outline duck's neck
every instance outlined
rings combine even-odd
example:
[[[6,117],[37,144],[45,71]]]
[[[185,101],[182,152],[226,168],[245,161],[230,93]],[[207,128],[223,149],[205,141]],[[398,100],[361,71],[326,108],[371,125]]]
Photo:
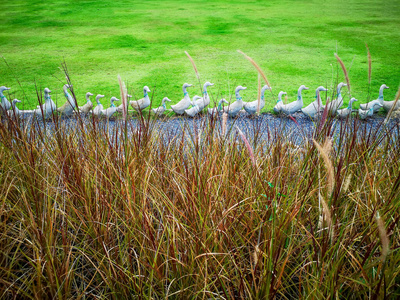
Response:
[[[337,88],[337,93],[336,98],[340,98],[339,97],[341,98],[341,90],[342,86],[340,84]]]
[[[316,96],[315,97],[317,102],[319,106],[322,106],[322,103],[320,95],[320,91],[319,90],[316,92]]]
[[[206,98],[207,94],[207,88],[206,84],[203,88],[203,94]]]
[[[6,99],[6,98],[3,93],[3,90],[0,91],[0,96],[1,100]]]
[[[50,100],[51,100],[51,98],[49,94],[45,93],[44,98],[45,98],[45,102],[46,102]]]
[[[87,103],[90,102],[91,102],[89,97],[91,96],[86,96]]]
[[[67,86],[64,86],[63,89],[65,97],[68,98],[70,97],[70,93],[69,95]]]
[[[164,101],[162,101],[162,106],[165,110],[166,108],[166,102]]]
[[[217,109],[217,111],[221,111],[222,107],[222,101],[219,101]]]
[[[349,104],[347,108],[351,110],[352,109],[352,105],[353,101],[350,100]]]
[[[302,101],[302,90],[298,90],[297,102],[298,101]]]
[[[147,91],[144,90],[144,98],[149,98]]]
[[[381,100],[384,100],[383,92],[384,88],[385,87],[381,87],[379,91],[379,98],[377,99]]]
[[[236,91],[235,93],[236,99],[237,100],[239,101],[243,99],[242,98],[240,95],[240,91]]]
[[[111,106],[109,107],[116,107],[113,100],[112,102],[111,100]]]

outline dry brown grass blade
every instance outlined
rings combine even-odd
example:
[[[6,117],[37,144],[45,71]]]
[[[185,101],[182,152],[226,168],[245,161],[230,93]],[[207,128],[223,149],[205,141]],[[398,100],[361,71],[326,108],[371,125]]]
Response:
[[[331,161],[329,157],[329,151],[328,153],[329,147],[329,142],[326,141],[323,148],[321,145],[320,145],[313,139],[314,144],[319,152],[321,157],[322,157],[326,167],[327,171],[327,181],[328,195],[331,195],[333,191],[334,183],[334,169]]]
[[[377,212],[376,219],[379,234],[382,245],[382,253],[381,257],[382,261],[385,261],[387,256],[389,252],[389,240],[385,227],[384,222],[381,217],[379,213],[380,212]]]
[[[336,58],[340,64],[345,76],[346,81],[348,90],[349,92],[349,98],[351,98],[351,89],[348,73],[346,68],[343,62],[337,54],[336,53],[334,54]]]
[[[400,96],[400,86],[397,92],[395,100],[393,105],[389,111],[389,112],[386,117],[384,122],[385,124],[389,121],[392,114],[395,109],[396,106],[399,100]]]
[[[366,44],[367,51],[368,61],[368,81],[370,85],[371,82],[372,66],[371,54],[370,53],[368,45]]]
[[[123,107],[123,116],[124,120],[126,120],[127,112],[127,95],[126,88],[124,83],[121,79],[120,75],[118,75],[118,80],[120,89],[121,99]]]
[[[237,50],[240,54],[244,55],[245,58],[250,61],[257,70],[258,72],[262,77],[266,84],[270,87],[272,87],[271,86],[265,75],[261,69],[253,59],[244,53],[240,50]]]
[[[194,61],[187,51],[185,51],[185,53],[191,62],[194,70],[196,74],[197,78],[200,84],[200,77],[198,71],[198,70]]]

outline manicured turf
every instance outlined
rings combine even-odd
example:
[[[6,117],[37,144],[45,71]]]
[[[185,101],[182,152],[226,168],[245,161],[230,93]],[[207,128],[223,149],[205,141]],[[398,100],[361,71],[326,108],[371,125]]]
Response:
[[[217,84],[209,90],[214,96],[230,98],[235,86],[240,84],[249,88],[242,93],[244,101],[255,101],[257,94],[257,75],[253,66],[235,50],[240,49],[251,57],[261,66],[272,85],[274,96],[267,94],[268,106],[270,110],[280,89],[288,92],[288,101],[294,101],[298,86],[305,83],[311,90],[304,93],[306,102],[313,100],[315,88],[322,84],[331,90],[337,81],[345,80],[332,53],[337,52],[348,68],[353,94],[362,104],[368,97],[368,63],[365,43],[368,43],[372,56],[372,69],[371,98],[377,98],[378,88],[384,82],[391,88],[385,91],[385,100],[393,100],[399,84],[400,6],[399,1],[325,1],[320,4],[316,1],[307,4],[302,1],[214,1],[210,3],[199,1],[41,1],[2,0],[0,4],[0,51],[12,69],[0,61],[0,85],[12,86],[10,98],[16,97],[24,101],[19,107],[28,109],[37,105],[35,82],[39,88],[49,87],[53,92],[53,99],[63,103],[62,86],[65,82],[63,73],[59,68],[65,58],[79,103],[84,103],[84,95],[87,91],[106,95],[105,106],[112,95],[119,97],[118,74],[127,82],[130,92],[141,98],[143,85],[148,85],[155,94],[153,106],[158,106],[164,96],[168,96],[174,103],[182,98],[181,86],[184,82],[193,83],[197,86],[189,91],[191,97],[200,93],[199,83],[184,50],[188,51],[196,62],[201,78],[201,84],[208,80]],[[20,81],[22,88],[18,85],[16,78]]]

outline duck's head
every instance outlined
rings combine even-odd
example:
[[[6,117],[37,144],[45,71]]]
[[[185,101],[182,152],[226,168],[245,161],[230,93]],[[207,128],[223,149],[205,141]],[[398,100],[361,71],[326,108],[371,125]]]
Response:
[[[203,98],[197,95],[196,94],[193,98],[193,102],[197,101],[198,100]]]
[[[238,86],[237,86],[235,90],[235,93],[237,93],[241,91],[242,90],[248,89],[246,88],[248,87]]]
[[[86,98],[90,98],[88,97],[93,96],[93,94],[89,92],[86,93]]]
[[[375,103],[373,107],[371,108],[373,108],[377,106],[379,107],[379,108],[383,106],[381,103]]]
[[[51,90],[47,88],[45,88],[44,91],[45,94],[47,94],[51,93]]]
[[[271,90],[272,88],[267,85],[264,85],[261,90],[262,95],[266,90]]]
[[[353,96],[350,100],[351,104],[352,103],[356,101],[359,101],[355,98]]]
[[[64,87],[65,89],[69,89],[73,87],[72,83],[71,85],[69,84],[65,84]]]
[[[111,97],[110,102],[113,103],[115,101],[119,101],[119,99],[115,97]]]
[[[15,99],[14,98],[12,102],[13,104],[17,103],[21,103],[21,100]]]
[[[287,93],[283,91],[280,91],[278,95],[278,98],[281,102],[282,98],[281,100],[282,96],[282,95],[286,95]]]
[[[348,85],[347,84],[342,82],[340,82],[337,87],[338,91],[339,90],[343,87]]]
[[[225,103],[225,104],[229,104],[229,103],[226,99],[222,98],[219,102],[220,104]]]
[[[146,94],[150,92],[150,90],[148,86],[144,86],[143,90],[144,94]]]
[[[381,85],[380,89],[382,90],[385,89],[389,89],[389,88],[386,84],[382,84],[384,85]]]
[[[206,82],[203,87],[205,90],[208,86],[212,86],[215,84],[208,82]]]
[[[0,88],[0,92],[2,92],[6,90],[10,90],[11,89],[4,86],[1,86]]]
[[[298,90],[298,92],[301,92],[303,90],[308,90],[309,88],[304,85],[301,85]]]
[[[327,91],[329,90],[322,86],[319,86],[316,90],[317,93],[321,91]]]
[[[182,88],[185,92],[186,88],[194,86],[192,84],[184,83],[182,87]]]
[[[162,103],[165,103],[166,101],[171,102],[171,100],[167,97],[165,97],[162,99]]]
[[[99,93],[96,97],[96,101],[98,102],[100,98],[106,97],[104,95],[100,94]]]

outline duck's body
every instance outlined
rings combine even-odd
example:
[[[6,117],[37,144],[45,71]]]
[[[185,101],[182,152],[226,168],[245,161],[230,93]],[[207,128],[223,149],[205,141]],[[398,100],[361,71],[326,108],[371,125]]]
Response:
[[[90,99],[90,96],[93,96],[93,94],[89,92],[85,94],[87,95],[85,96],[87,101],[86,104],[80,107],[79,106],[79,111],[86,114],[91,110],[92,110],[93,106],[93,104]]]
[[[358,101],[357,99],[353,98],[352,97],[347,108],[341,109],[336,111],[336,116],[341,119],[343,119],[349,116],[352,112],[352,106],[353,102]]]
[[[186,109],[191,105],[191,100],[187,91],[185,90],[193,85],[185,83],[182,88],[183,89],[184,97],[182,100],[175,105],[171,105],[171,109],[176,113],[180,115],[184,114]]]
[[[46,89],[45,87],[44,92],[45,103],[40,106],[34,110],[33,111],[34,114],[38,116],[42,116],[42,112],[43,112],[43,116],[46,120],[47,119],[52,116],[53,113],[57,111],[57,108],[50,95],[51,91],[47,88]]]
[[[275,113],[280,113],[283,105],[282,95],[287,94],[286,92],[280,91],[278,95],[278,99],[276,103],[276,104],[273,109]]]
[[[199,111],[201,111],[210,104],[210,98],[207,91],[207,87],[209,86],[213,86],[215,84],[208,82],[206,82],[203,87],[203,97],[200,97],[197,101],[196,99],[196,103],[198,107]]]
[[[194,106],[189,109],[185,110],[185,114],[191,117],[193,117],[200,112],[200,108],[197,102],[198,101],[201,99],[204,99],[201,97],[196,95],[196,96],[193,97],[193,101],[190,103]]]
[[[106,109],[101,111],[101,114],[105,116],[108,119],[114,114],[117,112],[118,107],[115,106],[114,101],[118,101],[120,100],[115,97],[113,97],[110,99],[111,105],[110,107]]]
[[[148,95],[148,92],[150,92],[150,89],[146,86],[144,86],[143,90],[144,94],[144,98],[137,100],[133,100],[129,102],[133,109],[137,111],[141,111],[150,106],[150,99]]]
[[[104,97],[104,95],[98,94],[96,97],[96,101],[97,105],[93,110],[93,115],[100,116],[103,109],[103,105],[100,103],[99,99]]]
[[[341,94],[341,88],[348,85],[342,82],[338,84],[337,88],[337,92],[336,99],[331,101],[328,105],[328,109],[329,113],[331,116],[335,116],[338,109],[342,107],[343,105],[343,98]]]
[[[67,100],[65,104],[57,109],[57,111],[63,115],[67,116],[71,116],[73,114],[75,106],[75,101],[71,95],[69,94],[68,89],[72,87],[72,86],[66,84],[63,86],[64,96],[65,96]]]
[[[386,112],[390,111],[390,110],[393,106],[395,104],[395,100],[391,101],[383,101],[383,108]],[[400,100],[398,100],[396,106],[392,109],[395,111],[400,110]]]
[[[260,101],[258,100],[257,100],[250,102],[244,102],[243,107],[246,112],[250,114],[254,114],[258,111],[260,111],[263,107],[264,109],[265,103],[264,94],[267,89],[272,89],[267,85],[265,85],[261,90],[261,97]]]
[[[4,95],[3,93],[5,90],[9,90],[11,89],[4,86],[1,86],[0,88],[0,92],[1,104],[2,110],[7,111],[11,108],[11,104],[8,100]]]
[[[297,100],[285,105],[281,105],[280,107],[280,111],[288,115],[290,115],[296,112],[301,110],[303,106],[302,90],[306,90],[310,89],[308,88],[303,85],[301,85],[298,90],[298,93]]]
[[[374,107],[374,112],[377,112],[382,107],[384,103],[384,99],[383,94],[384,89],[388,89],[389,87],[384,84],[380,86],[379,95],[378,99],[368,102],[369,103],[360,104],[360,109],[363,110],[369,110],[369,108]],[[377,103],[381,104],[380,106],[375,104],[379,104]]]
[[[245,90],[246,88],[247,87],[238,86],[235,90],[236,101],[232,103],[228,106],[225,106],[223,109],[224,112],[229,113],[227,114],[231,117],[236,117],[237,115],[243,107],[243,102],[242,98],[239,93],[240,93],[241,90]]]
[[[166,110],[166,101],[171,102],[171,100],[169,98],[165,97],[162,100],[161,106],[157,107],[159,108],[152,109],[152,112],[156,114],[158,116],[162,115]]]
[[[328,91],[328,89],[327,89],[322,86],[321,86],[316,89],[316,100],[310,104],[306,107],[302,109],[302,112],[312,118],[313,118],[320,112],[324,109],[324,106],[322,104],[320,95],[320,91]]]
[[[208,108],[208,114],[211,116],[215,117],[220,112],[223,110],[222,103],[230,104],[228,103],[230,102],[226,101],[223,97],[218,103],[218,106],[213,108]]]
[[[367,117],[371,117],[374,113],[374,112],[378,110],[383,106],[380,102],[373,104],[373,106],[369,106],[371,107],[367,110],[359,109],[359,115],[360,119],[366,119]]]
[[[13,116],[14,114],[17,115],[18,115],[22,112],[16,107],[16,103],[20,103],[21,101],[17,99],[14,99],[11,104],[11,108],[13,109],[7,111],[7,113],[9,116]]]

